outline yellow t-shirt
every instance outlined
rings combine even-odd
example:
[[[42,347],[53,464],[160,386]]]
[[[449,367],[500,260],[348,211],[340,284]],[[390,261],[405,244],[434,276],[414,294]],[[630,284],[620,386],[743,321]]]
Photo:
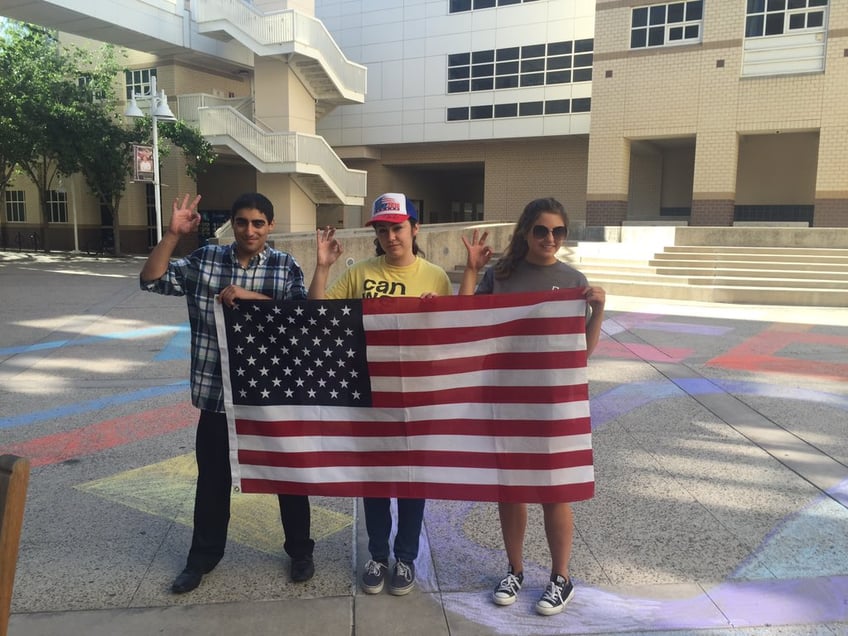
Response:
[[[399,267],[388,264],[383,254],[357,263],[348,268],[341,277],[330,286],[326,293],[327,299],[340,299],[371,298],[385,296],[403,296],[418,297],[426,293],[434,293],[441,296],[452,295],[452,288],[449,278],[443,269],[418,256],[411,265]]]

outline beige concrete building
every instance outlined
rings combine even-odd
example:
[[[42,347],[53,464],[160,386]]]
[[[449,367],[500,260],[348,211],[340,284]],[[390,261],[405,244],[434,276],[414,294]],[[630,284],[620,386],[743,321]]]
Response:
[[[553,195],[564,202],[576,227],[633,224],[733,225],[751,222],[848,227],[848,76],[848,4],[831,0],[427,0],[130,0],[117,5],[76,0],[0,0],[0,15],[41,23],[74,37],[109,41],[128,48],[127,71],[118,81],[126,96],[148,92],[153,74],[177,117],[197,126],[219,153],[218,163],[195,184],[187,175],[177,149],[162,159],[161,188],[164,220],[176,194],[202,192],[203,235],[209,235],[225,216],[231,201],[240,192],[259,189],[276,202],[279,231],[301,231],[328,224],[349,228],[362,226],[369,202],[383,191],[403,191],[420,207],[424,223],[515,220],[528,199]],[[77,176],[54,184],[49,204],[51,248],[94,250],[110,242],[111,222]],[[156,212],[153,184],[130,183],[120,211],[122,251],[143,253],[156,242]],[[19,179],[8,189],[5,213],[0,220],[0,246],[31,248],[41,228],[37,194],[27,180]]]
[[[672,220],[697,225],[725,225],[754,222],[808,223],[817,226],[848,226],[848,43],[848,3],[824,0],[692,0],[660,3],[637,0],[597,0],[595,23],[595,59],[587,192],[587,223],[595,225]]]

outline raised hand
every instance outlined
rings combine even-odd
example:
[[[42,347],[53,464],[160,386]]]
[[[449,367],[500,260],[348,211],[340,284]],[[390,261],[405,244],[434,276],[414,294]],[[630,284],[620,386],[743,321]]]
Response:
[[[185,235],[196,231],[201,219],[201,217],[197,210],[198,204],[201,199],[199,194],[189,203],[190,194],[185,194],[181,203],[178,197],[174,200],[171,219],[168,230],[176,235]]]
[[[476,272],[482,270],[490,260],[493,253],[491,247],[485,244],[489,232],[484,232],[478,237],[478,230],[474,229],[471,240],[467,240],[465,236],[460,237],[468,252],[466,268]]]
[[[316,233],[317,241],[317,265],[328,267],[335,263],[343,251],[342,245],[335,237],[335,228],[329,226],[322,229],[318,229]]]

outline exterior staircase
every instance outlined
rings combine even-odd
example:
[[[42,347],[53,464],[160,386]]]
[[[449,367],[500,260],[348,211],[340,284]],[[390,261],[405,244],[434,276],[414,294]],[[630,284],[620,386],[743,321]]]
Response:
[[[682,300],[747,304],[814,306],[848,306],[848,248],[777,247],[674,245],[666,246],[651,258],[636,260],[623,255],[619,257],[582,255],[579,246],[565,259],[583,272],[592,284],[604,287],[609,294]]]
[[[611,295],[690,301],[770,305],[833,307],[848,307],[848,228],[744,227],[633,227],[584,228],[577,226],[573,229],[577,240],[565,243],[557,256],[584,273],[591,284],[601,286]],[[455,285],[461,280],[464,266],[457,265],[447,271]],[[499,246],[505,244],[505,237],[500,237],[491,244]],[[599,230],[603,230],[604,239],[598,238]]]

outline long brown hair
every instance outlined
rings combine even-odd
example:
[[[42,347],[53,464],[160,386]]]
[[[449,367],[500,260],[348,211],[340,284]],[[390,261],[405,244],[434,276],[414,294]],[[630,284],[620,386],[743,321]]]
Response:
[[[529,250],[526,237],[530,232],[541,214],[548,212],[560,215],[567,230],[569,223],[567,213],[561,203],[552,197],[535,199],[527,204],[517,222],[509,243],[503,255],[494,266],[494,276],[499,279],[508,278],[516,268],[519,262],[525,258]]]

